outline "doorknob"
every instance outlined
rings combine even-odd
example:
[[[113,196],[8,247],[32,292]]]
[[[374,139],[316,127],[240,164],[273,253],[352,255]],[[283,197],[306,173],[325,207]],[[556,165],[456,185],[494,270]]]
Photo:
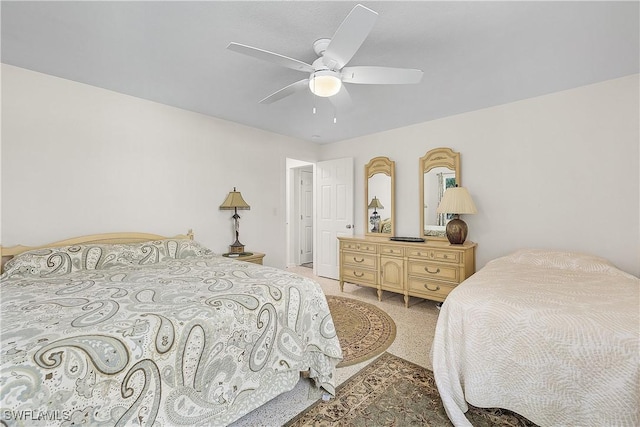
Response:
[[[347,229],[351,229],[352,227],[352,225],[351,224],[347,224],[346,227]]]

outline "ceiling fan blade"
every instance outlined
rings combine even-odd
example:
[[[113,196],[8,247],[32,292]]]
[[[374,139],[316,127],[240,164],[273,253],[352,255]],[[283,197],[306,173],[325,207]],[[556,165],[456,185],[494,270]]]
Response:
[[[353,106],[351,98],[346,87],[343,84],[341,88],[337,94],[332,96],[328,98],[331,103],[339,110],[345,110],[349,109]]]
[[[227,47],[227,49],[259,59],[299,71],[308,72],[310,73],[315,71],[312,66],[301,61],[291,58],[272,52],[242,44],[231,42]]]
[[[423,71],[418,69],[395,68],[371,66],[355,66],[353,67],[344,67],[342,71],[342,80],[347,83],[364,84],[413,84],[421,82]]]
[[[336,70],[340,69],[351,60],[366,38],[372,29],[378,16],[377,12],[359,4],[358,3],[345,19],[335,33],[324,53],[323,62],[331,69]]]
[[[295,93],[304,89],[308,89],[309,79],[303,79],[287,86],[266,97],[259,102],[261,104],[269,104],[279,100]]]

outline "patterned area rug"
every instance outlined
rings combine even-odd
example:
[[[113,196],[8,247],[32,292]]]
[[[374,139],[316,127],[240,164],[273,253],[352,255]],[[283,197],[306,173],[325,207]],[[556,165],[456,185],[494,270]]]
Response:
[[[349,366],[373,358],[386,350],[394,340],[396,335],[396,326],[392,318],[382,310],[373,305],[361,302],[353,299],[335,296],[327,296],[327,300],[342,349],[344,359],[337,367]]]
[[[432,372],[424,368],[389,353],[384,353],[380,357],[337,388],[336,398],[326,402],[319,401],[285,424],[285,427],[304,426],[405,426],[413,425],[437,427],[451,426],[439,396]],[[474,427],[536,427],[533,423],[515,413],[500,409],[483,409],[470,406],[467,416]]]

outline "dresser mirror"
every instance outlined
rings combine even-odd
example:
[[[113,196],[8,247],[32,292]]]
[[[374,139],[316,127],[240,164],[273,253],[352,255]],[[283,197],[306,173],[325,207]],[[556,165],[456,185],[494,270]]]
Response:
[[[385,235],[390,237],[394,235],[394,224],[395,196],[394,190],[395,170],[395,162],[386,157],[377,157],[372,159],[369,163],[365,165],[365,214],[366,234],[378,236]]]
[[[437,239],[446,240],[445,227],[449,219],[447,214],[437,214],[436,211],[445,190],[450,187],[461,186],[460,167],[460,154],[446,147],[442,147],[428,151],[420,160],[420,214],[421,236]]]

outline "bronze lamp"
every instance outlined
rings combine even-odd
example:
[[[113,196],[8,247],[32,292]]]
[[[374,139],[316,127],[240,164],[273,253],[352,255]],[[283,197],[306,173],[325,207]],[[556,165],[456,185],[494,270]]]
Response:
[[[243,198],[240,192],[234,187],[233,191],[229,192],[229,193],[224,201],[220,206],[220,210],[228,210],[233,209],[235,214],[231,217],[234,219],[235,233],[235,242],[230,245],[230,254],[240,254],[244,253],[244,245],[239,242],[239,221],[240,217],[237,212],[238,209],[245,210],[249,210],[250,207]]]
[[[440,214],[453,214],[453,218],[446,224],[446,234],[447,238],[451,244],[463,244],[466,239],[468,232],[467,224],[463,220],[459,218],[459,214],[477,214],[477,209],[469,193],[466,188],[456,186],[447,189],[444,193],[436,212]]]

